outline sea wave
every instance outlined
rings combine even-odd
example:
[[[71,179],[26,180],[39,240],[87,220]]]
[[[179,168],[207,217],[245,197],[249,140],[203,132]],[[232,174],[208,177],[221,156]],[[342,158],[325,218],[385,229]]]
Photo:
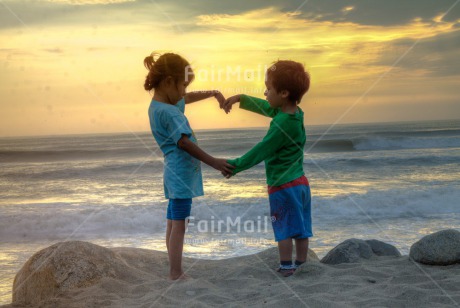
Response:
[[[152,139],[148,144],[135,139],[130,140],[122,134],[110,144],[108,137],[95,139],[83,138],[75,140],[66,144],[62,137],[41,143],[35,140],[36,144],[29,144],[24,142],[14,145],[12,140],[4,141],[0,144],[0,162],[4,163],[29,162],[78,161],[112,159],[130,159],[138,157],[154,157],[162,159],[163,155]],[[317,133],[307,135],[305,149],[306,153],[326,153],[412,149],[460,148],[460,130],[442,130],[440,131],[392,132],[355,132],[331,133],[323,135]],[[242,155],[261,141],[265,132],[257,131],[239,131],[233,135],[229,132],[223,136],[215,132],[204,134],[198,141],[199,146],[213,156],[226,157],[234,157]]]
[[[307,152],[304,157],[304,165],[327,164],[331,168],[336,168],[342,165],[346,165],[358,167],[369,167],[390,165],[391,166],[406,166],[404,167],[413,166],[439,166],[458,163],[459,159],[458,155],[413,155],[401,156],[392,156],[386,157],[382,156],[346,157],[330,157],[320,158],[316,157],[312,158]]]
[[[5,210],[0,219],[0,238],[2,242],[12,241],[16,239],[25,240],[45,239],[49,240],[71,238],[102,238],[122,234],[147,234],[163,230],[165,223],[165,207],[155,206],[76,206],[60,203],[50,203],[48,204],[31,204],[15,205],[15,211]]]
[[[408,137],[393,137],[371,136],[362,136],[348,139],[323,140],[307,142],[306,147],[305,146],[307,152],[339,152],[362,151],[394,150],[403,149],[424,149],[447,148],[455,148],[460,147],[460,136],[439,138],[429,137],[422,138]]]
[[[89,204],[76,206],[71,204],[61,203],[3,205],[0,220],[0,241],[7,242],[22,240],[80,238],[102,238],[114,236],[127,236],[146,235],[163,232],[165,228],[166,201],[157,201],[149,205],[118,205],[102,206]],[[316,195],[313,189],[312,212],[315,225],[337,223],[343,224],[385,220],[386,219],[428,219],[434,215],[448,215],[460,217],[460,208],[458,202],[460,192],[453,184],[440,187],[433,187],[429,189],[396,189],[382,190],[372,189],[364,193],[345,193],[331,197]],[[267,197],[233,198],[225,200],[219,196],[196,199],[192,207],[192,215],[197,223],[202,220],[210,223],[229,218],[233,221],[239,217],[243,223],[247,221],[264,222],[266,217],[270,217]]]
[[[408,137],[382,137],[378,136],[376,137],[358,138],[353,141],[354,149],[363,151],[370,150],[384,150],[407,149],[441,148],[451,148],[460,147],[460,139],[458,136],[446,137],[426,137],[422,138]]]
[[[163,156],[163,154],[154,148],[143,148],[139,147],[135,148],[129,147],[124,148],[110,149],[100,149],[92,150],[88,149],[82,150],[60,150],[56,149],[42,150],[0,150],[0,162],[37,162],[78,160],[80,161],[85,160],[106,159],[127,157],[126,158],[142,156]]]

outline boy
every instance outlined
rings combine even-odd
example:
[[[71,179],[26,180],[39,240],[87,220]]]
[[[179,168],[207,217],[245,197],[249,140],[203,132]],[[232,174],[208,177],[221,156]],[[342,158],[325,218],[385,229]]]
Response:
[[[267,70],[265,83],[267,88],[265,92],[266,100],[243,95],[236,95],[229,98],[225,101],[223,108],[228,113],[236,102],[240,102],[240,108],[273,118],[268,131],[262,141],[255,146],[242,157],[228,161],[231,165],[235,166],[232,175],[252,167],[265,160],[271,217],[275,238],[278,243],[280,262],[279,272],[286,277],[292,275],[298,266],[306,262],[308,247],[308,238],[313,236],[311,224],[311,199],[309,183],[303,172],[303,151],[306,138],[303,120],[304,113],[298,106],[302,97],[309,89],[310,79],[302,64],[292,61],[277,61]],[[295,265],[292,261],[293,240],[295,241],[296,251]]]

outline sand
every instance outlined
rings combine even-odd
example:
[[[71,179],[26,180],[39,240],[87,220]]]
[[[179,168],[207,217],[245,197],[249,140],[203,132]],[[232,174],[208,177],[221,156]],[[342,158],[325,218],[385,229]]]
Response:
[[[274,271],[277,266],[277,248],[272,248],[257,254],[223,260],[205,260],[184,258],[184,269],[191,279],[172,282],[167,280],[168,268],[167,254],[162,252],[132,248],[111,248],[114,260],[123,266],[124,275],[115,274],[110,277],[103,277],[91,286],[75,288],[61,292],[57,297],[41,302],[40,307],[213,307],[219,305],[234,307],[266,306],[271,307],[447,307],[458,307],[460,302],[460,264],[445,266],[433,266],[423,265],[410,260],[408,256],[396,257],[382,257],[351,264],[328,265],[315,261],[308,261],[292,277],[284,278]],[[12,307],[10,304],[2,307]]]

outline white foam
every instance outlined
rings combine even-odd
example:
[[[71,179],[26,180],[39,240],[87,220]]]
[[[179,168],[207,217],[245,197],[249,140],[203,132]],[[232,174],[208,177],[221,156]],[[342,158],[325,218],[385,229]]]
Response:
[[[165,216],[167,204],[164,200],[151,205],[111,206],[74,206],[67,204],[56,203],[42,204],[18,204],[13,207],[2,207],[3,214],[0,218],[0,239],[3,243],[18,240],[28,240],[45,239],[50,240],[71,238],[103,238],[123,236],[147,235],[164,232],[166,224]],[[372,189],[362,193],[339,194],[332,197],[315,196],[313,189],[312,213],[315,223],[347,219],[361,221],[399,218],[404,219],[423,219],[432,215],[455,213],[460,213],[458,202],[460,198],[460,191],[456,185],[415,189],[400,189],[382,190]],[[211,221],[226,220],[230,218],[233,222],[240,216],[242,224],[246,221],[263,222],[266,217],[270,217],[268,199],[264,197],[252,198],[235,198],[225,202],[204,197],[195,199],[192,209],[192,215],[197,221],[204,220]]]
[[[58,240],[81,238],[102,238],[121,235],[152,234],[165,229],[165,206],[108,206],[104,207],[98,206],[75,206],[51,203],[53,204],[26,204],[16,205],[14,211],[4,211],[5,214],[0,217],[0,241],[9,242],[17,239],[24,240],[34,240],[39,239]]]
[[[334,219],[340,216],[352,219],[365,219],[366,217],[374,219],[403,218],[422,218],[426,216],[441,214],[460,213],[460,207],[457,202],[460,198],[460,191],[456,185],[441,187],[424,187],[417,190],[405,188],[401,189],[381,190],[372,189],[363,194],[356,193],[330,198],[317,198],[313,202],[315,206],[313,211],[317,217]]]

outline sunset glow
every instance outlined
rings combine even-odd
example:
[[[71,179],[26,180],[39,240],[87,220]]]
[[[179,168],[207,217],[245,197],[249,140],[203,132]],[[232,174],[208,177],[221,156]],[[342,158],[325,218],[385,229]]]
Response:
[[[345,3],[333,9],[314,0],[297,9],[298,5],[256,1],[247,7],[238,5],[228,10],[230,3],[218,2],[211,4],[199,1],[191,8],[178,2],[113,0],[109,1],[9,1],[0,4],[0,90],[2,118],[0,129],[1,136],[134,131],[148,131],[146,111],[150,98],[142,86],[147,72],[142,64],[143,58],[153,51],[179,53],[189,60],[199,74],[189,90],[220,89],[226,97],[242,92],[263,98],[264,84],[264,68],[277,59],[292,59],[304,63],[312,77],[312,87],[300,106],[305,110],[307,124],[335,123],[351,105],[356,105],[341,119],[342,123],[442,119],[460,117],[458,102],[460,81],[457,61],[459,45],[459,8],[449,9],[452,2],[440,1],[437,9],[414,12],[400,20],[382,11],[382,18],[372,23],[361,21],[366,14],[376,13],[358,3],[351,5]],[[237,110],[227,115],[219,109],[215,101],[209,100],[189,107],[187,114],[194,129],[266,126],[268,120]]]

